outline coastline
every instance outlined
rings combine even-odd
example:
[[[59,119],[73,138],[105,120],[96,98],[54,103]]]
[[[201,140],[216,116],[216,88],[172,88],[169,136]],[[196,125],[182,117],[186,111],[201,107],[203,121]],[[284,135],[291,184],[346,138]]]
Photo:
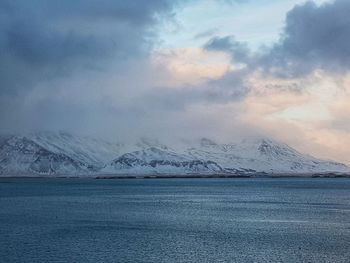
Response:
[[[95,179],[99,180],[136,179],[212,179],[221,179],[219,178],[227,179],[231,179],[268,178],[272,179],[277,178],[338,178],[350,178],[350,174],[342,173],[297,173],[299,174],[283,173],[270,174],[264,173],[257,173],[255,174],[241,174],[237,175],[233,174],[176,174],[149,174],[145,175],[141,174],[135,174],[117,175],[111,174],[89,175],[23,175],[0,175],[0,180],[8,178],[26,179]]]

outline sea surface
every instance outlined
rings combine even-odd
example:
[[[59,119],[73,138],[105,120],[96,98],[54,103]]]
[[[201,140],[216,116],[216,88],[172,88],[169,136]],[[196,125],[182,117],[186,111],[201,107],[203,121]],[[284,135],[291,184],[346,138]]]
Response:
[[[107,180],[85,179],[28,179],[2,178],[0,182],[0,262],[12,263],[17,262],[197,262],[311,262],[350,263],[350,179],[293,178],[275,179],[140,179]]]

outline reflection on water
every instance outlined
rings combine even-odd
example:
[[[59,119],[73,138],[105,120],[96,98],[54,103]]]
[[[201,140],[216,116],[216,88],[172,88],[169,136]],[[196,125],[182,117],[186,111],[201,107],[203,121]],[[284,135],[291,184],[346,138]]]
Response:
[[[294,262],[350,262],[350,179],[204,179],[104,180],[82,179],[0,179],[0,262]]]

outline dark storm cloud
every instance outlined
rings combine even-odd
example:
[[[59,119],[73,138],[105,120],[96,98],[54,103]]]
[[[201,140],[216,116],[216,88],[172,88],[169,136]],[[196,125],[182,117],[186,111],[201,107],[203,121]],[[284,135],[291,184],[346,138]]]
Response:
[[[164,15],[170,15],[174,1],[163,0],[133,1],[89,0],[77,0],[73,1],[67,0],[56,1],[36,0],[31,1],[19,0],[2,0],[0,4],[0,94],[16,94],[21,91],[30,89],[41,81],[67,75],[79,69],[100,68],[104,59],[124,60],[128,58],[145,55],[151,46],[154,34],[152,27],[157,21],[157,17]]]
[[[260,69],[280,77],[290,77],[301,76],[309,73],[316,69],[323,69],[329,71],[345,71],[350,69],[350,1],[346,0],[338,0],[321,5],[317,5],[311,1],[304,3],[306,4],[296,6],[287,14],[284,29],[278,42],[269,48],[265,47],[254,53],[247,48],[245,44],[235,40],[233,36],[219,37],[212,38],[204,47],[210,50],[218,50],[230,53],[235,61],[247,64],[251,70]]]

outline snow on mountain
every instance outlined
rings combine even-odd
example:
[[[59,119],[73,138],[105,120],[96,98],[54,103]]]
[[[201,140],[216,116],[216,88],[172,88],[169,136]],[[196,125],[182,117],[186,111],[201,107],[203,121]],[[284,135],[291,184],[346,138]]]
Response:
[[[101,174],[116,174],[120,175],[141,174],[160,174],[164,175],[177,174],[254,174],[263,172],[268,173],[315,173],[338,172],[349,172],[350,168],[342,164],[330,161],[320,160],[310,156],[302,154],[285,144],[266,138],[247,139],[227,144],[219,144],[210,139],[204,138],[193,143],[177,144],[171,147],[154,140],[142,138],[136,142],[128,143],[109,142],[104,140],[74,135],[62,132],[47,132],[13,136],[0,136],[0,175],[4,176],[9,175],[82,175],[91,176]]]
[[[113,160],[117,156],[124,153],[126,150],[126,145],[116,142],[112,142],[85,136],[78,136],[63,132],[41,132],[37,133],[27,134],[26,137],[49,151],[56,153],[64,154],[78,161],[89,165],[92,169],[99,170],[104,166],[106,162]]]
[[[224,170],[261,172],[272,173],[304,173],[327,172],[348,172],[349,168],[345,165],[340,163],[329,161],[320,160],[310,156],[300,153],[286,144],[269,139],[263,138],[253,139],[245,139],[235,143],[227,144],[218,144],[208,139],[202,139],[197,147],[193,147],[187,150],[188,154],[196,158],[209,159],[219,164]]]
[[[84,164],[64,154],[52,152],[42,147],[33,141],[23,136],[11,136],[7,137],[2,137],[0,141],[0,175],[25,175],[29,174],[44,175],[69,174],[71,175],[80,174],[88,172],[88,167]]]
[[[212,173],[218,173],[223,172],[222,168],[214,162],[207,160],[203,160],[196,158],[192,158],[187,155],[177,153],[170,150],[165,150],[154,147],[150,147],[150,148],[125,154],[114,160],[101,171],[105,173],[114,173],[121,174],[125,173],[146,174],[186,174],[201,173],[205,174]]]

